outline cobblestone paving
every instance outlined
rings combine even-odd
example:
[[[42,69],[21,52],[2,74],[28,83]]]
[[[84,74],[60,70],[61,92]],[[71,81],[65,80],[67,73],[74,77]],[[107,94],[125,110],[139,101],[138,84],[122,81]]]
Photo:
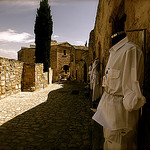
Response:
[[[91,121],[92,113],[90,109],[90,103],[89,99],[86,94],[87,92],[82,84],[80,84],[73,82],[69,83],[63,84],[63,88],[57,89],[59,85],[58,84],[56,90],[49,92],[48,97],[46,101],[44,100],[36,103],[38,100],[38,96],[32,99],[35,101],[36,105],[29,110],[29,107],[27,106],[27,102],[24,104],[27,110],[23,113],[8,121],[0,126],[0,150],[91,150]],[[13,113],[18,108],[21,110],[23,106],[14,107],[15,110],[8,110],[8,112],[12,111]],[[42,91],[38,91],[38,95],[42,95]],[[7,104],[9,109],[10,107],[9,102]],[[7,112],[6,109],[3,113]],[[21,97],[21,93],[19,96]]]

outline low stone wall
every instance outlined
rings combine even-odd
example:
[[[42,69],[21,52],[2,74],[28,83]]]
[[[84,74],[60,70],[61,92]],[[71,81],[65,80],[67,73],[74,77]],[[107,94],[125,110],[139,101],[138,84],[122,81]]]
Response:
[[[25,63],[15,60],[8,59],[6,58],[1,58],[0,56],[0,99],[4,98],[12,94],[15,94],[22,91],[31,91],[31,92],[41,88],[44,88],[48,86],[48,84],[52,84],[52,81],[53,71],[50,67],[49,72],[49,73],[47,72],[43,73],[43,64],[41,63]]]
[[[19,61],[9,59],[5,58],[1,58],[0,56],[0,99],[4,98],[12,94],[13,94],[17,93],[21,91],[21,81],[22,77],[23,63]]]

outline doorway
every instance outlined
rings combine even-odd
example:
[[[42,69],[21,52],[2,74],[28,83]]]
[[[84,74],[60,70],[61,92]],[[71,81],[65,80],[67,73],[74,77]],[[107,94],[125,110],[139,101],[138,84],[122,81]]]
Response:
[[[66,75],[68,70],[69,72],[69,66],[68,65],[64,65],[63,68],[63,69],[65,72]]]

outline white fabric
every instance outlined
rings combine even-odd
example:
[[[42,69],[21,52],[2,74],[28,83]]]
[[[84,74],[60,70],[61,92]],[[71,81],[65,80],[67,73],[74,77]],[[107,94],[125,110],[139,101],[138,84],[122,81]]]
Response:
[[[120,130],[109,130],[105,128],[103,128],[105,141],[104,144],[104,150],[137,150],[137,137],[136,130],[131,130],[127,132],[122,129]]]
[[[111,130],[126,129],[134,129],[137,123],[138,119],[138,109],[143,106],[146,101],[144,96],[142,94],[140,88],[140,84],[142,87],[142,83],[144,70],[143,71],[144,65],[143,56],[142,52],[137,45],[136,45],[131,42],[129,42],[127,37],[126,37],[110,49],[110,54],[108,62],[106,66],[104,79],[103,84],[104,87],[107,92],[104,92],[102,96],[96,112],[92,118],[104,127]],[[117,95],[121,95],[124,97],[118,96],[114,96]]]
[[[92,71],[92,75],[93,89],[92,87],[93,91],[92,100],[93,101],[97,100],[100,96],[100,85],[99,80],[100,82],[100,76],[99,72],[100,68],[99,69],[100,65],[99,66],[100,62],[99,59],[96,59],[93,64]]]
[[[90,88],[92,91],[93,87],[93,83],[92,70],[92,65],[90,65],[89,68],[89,72],[88,72],[90,79]]]

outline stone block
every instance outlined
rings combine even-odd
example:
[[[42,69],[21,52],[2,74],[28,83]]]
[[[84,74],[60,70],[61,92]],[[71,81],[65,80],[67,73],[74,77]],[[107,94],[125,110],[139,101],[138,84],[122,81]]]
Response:
[[[5,84],[5,81],[1,81],[0,84],[2,86],[6,85]]]
[[[1,76],[1,81],[4,80],[5,80],[5,76],[3,76],[5,75]]]
[[[1,99],[6,97],[6,95],[4,94],[2,95],[0,95],[0,97]]]
[[[18,85],[16,85],[15,89],[18,90]]]

